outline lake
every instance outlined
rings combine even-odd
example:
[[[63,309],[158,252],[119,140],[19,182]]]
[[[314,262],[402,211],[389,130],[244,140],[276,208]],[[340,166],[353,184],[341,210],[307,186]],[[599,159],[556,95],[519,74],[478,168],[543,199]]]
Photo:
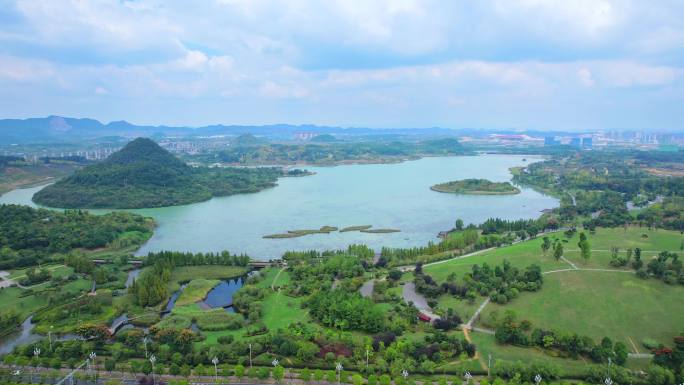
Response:
[[[486,196],[444,194],[430,190],[431,185],[448,181],[469,178],[483,178],[498,182],[511,180],[510,167],[525,165],[542,159],[534,156],[504,155],[482,155],[454,157],[434,157],[394,164],[348,165],[333,167],[305,167],[317,174],[312,176],[280,179],[277,187],[256,193],[217,198],[204,202],[183,206],[149,209],[129,210],[156,218],[158,226],[153,237],[139,250],[138,254],[161,250],[175,250],[199,252],[228,250],[233,253],[245,253],[256,259],[279,258],[286,250],[333,249],[344,248],[351,243],[363,243],[379,251],[382,246],[399,247],[419,246],[438,240],[436,236],[439,231],[450,229],[458,217],[466,223],[480,223],[490,217],[513,219],[538,217],[541,210],[558,206],[557,199],[523,187],[518,195]],[[288,230],[320,228],[325,225],[341,227],[372,224],[374,228],[399,228],[399,233],[377,234],[354,232],[318,234],[286,239],[262,239],[265,234],[284,233]],[[34,205],[29,198],[42,187],[10,191],[0,197],[0,203],[16,203]]]

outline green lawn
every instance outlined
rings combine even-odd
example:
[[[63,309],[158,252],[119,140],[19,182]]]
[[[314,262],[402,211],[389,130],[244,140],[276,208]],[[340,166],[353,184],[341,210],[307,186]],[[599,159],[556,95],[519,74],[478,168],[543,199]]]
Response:
[[[476,333],[471,333],[471,337],[484,363],[487,363],[490,353],[492,357],[492,366],[495,366],[497,361],[523,362],[527,364],[538,363],[543,363],[555,365],[560,369],[562,376],[570,376],[585,373],[589,366],[594,365],[589,361],[581,359],[576,360],[567,358],[554,357],[539,349],[497,344],[493,335],[474,332]]]
[[[292,323],[300,322],[308,320],[308,312],[300,307],[303,300],[301,297],[296,298],[290,297],[280,292],[276,292],[268,296],[263,301],[263,322],[271,331],[275,331],[279,329],[288,327]]]
[[[256,285],[261,288],[271,288],[272,285],[276,287],[282,286],[287,284],[291,281],[290,274],[287,270],[281,272],[281,268],[277,267],[269,267],[271,268],[266,268],[260,271],[263,277]]]
[[[563,241],[565,257],[579,267],[594,268],[610,268],[611,247],[619,247],[621,255],[625,254],[626,249],[639,247],[643,250],[641,258],[649,258],[664,250],[673,251],[679,251],[684,237],[679,232],[666,230],[650,230],[646,228],[630,227],[626,228],[598,228],[594,234],[586,232],[592,249],[592,257],[587,263],[581,258],[577,244],[579,240],[579,232],[569,239],[561,232],[552,233],[547,235],[551,239],[558,239]],[[510,246],[487,251],[473,256],[425,266],[424,271],[432,276],[439,282],[444,282],[450,273],[455,273],[460,277],[471,270],[472,265],[486,262],[492,266],[499,265],[506,259],[516,266],[523,268],[533,263],[540,265],[544,271],[568,268],[569,264],[563,261],[555,261],[550,250],[545,256],[540,248],[544,237],[540,237]]]
[[[24,290],[17,287],[10,287],[8,288],[0,289],[0,303],[3,309],[11,309],[17,312],[23,320],[38,309],[48,304],[48,296],[39,296],[31,295],[22,297],[21,295]]]
[[[495,249],[483,252],[479,254],[468,257],[456,259],[423,267],[424,272],[432,276],[437,282],[444,282],[451,273],[456,273],[459,278],[472,269],[472,265],[476,264],[480,265],[485,262],[492,266],[501,265],[504,260],[508,260],[513,264],[522,268],[534,263],[540,265],[544,271],[558,269],[567,268],[568,264],[562,261],[556,261],[549,252],[546,256],[542,255],[541,248],[542,239],[538,238],[533,240],[516,244],[508,247]]]
[[[633,350],[630,337],[640,352],[646,352],[640,342],[647,337],[666,344],[671,344],[673,337],[684,331],[684,311],[681,311],[684,297],[684,285],[667,285],[655,279],[644,280],[631,273],[580,271],[568,271],[546,275],[543,289],[536,293],[524,293],[518,298],[504,306],[491,304],[484,310],[483,321],[488,324],[492,310],[498,310],[501,315],[505,309],[515,310],[521,319],[528,319],[537,327],[562,330],[592,337],[597,341],[605,336],[625,342],[629,348]]]
[[[672,251],[682,253],[680,249],[684,236],[675,231],[665,230],[650,230],[646,228],[631,227],[627,228],[598,228],[595,234],[586,233],[592,250],[591,259],[587,263],[581,258],[578,246],[579,237],[578,233],[564,245],[564,254],[566,258],[574,263],[579,267],[596,268],[610,268],[611,252],[612,247],[618,247],[620,255],[625,256],[628,248],[634,249],[638,247],[642,250],[642,259],[646,260],[656,255],[661,251]],[[564,236],[559,235],[560,239],[568,239]]]
[[[448,294],[443,294],[438,299],[438,303],[437,310],[443,311],[446,314],[447,309],[451,308],[462,318],[463,322],[467,322],[474,314],[481,304],[486,299],[483,297],[478,297],[472,305],[466,300],[460,299]]]
[[[199,301],[203,300],[206,296],[208,292],[218,284],[221,282],[217,280],[199,279],[195,279],[190,281],[179,297],[176,302],[176,306],[180,306],[192,304]]]

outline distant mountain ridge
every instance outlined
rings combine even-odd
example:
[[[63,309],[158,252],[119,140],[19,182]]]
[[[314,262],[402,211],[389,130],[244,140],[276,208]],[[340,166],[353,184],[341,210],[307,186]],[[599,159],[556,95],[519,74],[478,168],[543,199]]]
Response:
[[[241,193],[255,192],[274,186],[278,178],[283,175],[283,170],[275,168],[220,168],[190,167],[150,139],[137,138],[103,161],[89,166],[77,171],[72,175],[42,189],[32,197],[35,202],[46,206],[64,208],[137,208],[169,206],[186,204],[208,200],[215,196],[223,196]]]
[[[123,120],[110,122],[105,124],[97,120],[88,118],[73,118],[54,115],[42,118],[14,119],[0,119],[0,144],[51,142],[66,142],[86,140],[115,136],[127,138],[148,137],[160,135],[173,136],[211,136],[226,135],[237,136],[245,134],[270,137],[276,139],[292,139],[295,133],[308,132],[316,134],[369,136],[380,135],[427,136],[437,137],[470,136],[481,136],[493,133],[506,134],[517,134],[524,132],[530,135],[577,135],[577,132],[501,129],[457,128],[430,127],[424,128],[377,128],[322,126],[309,124],[296,125],[288,124],[254,125],[230,125],[216,124],[197,127],[160,125],[156,126],[133,124]]]
[[[455,131],[451,129],[441,128],[399,128],[393,129],[347,128],[328,126],[279,124],[254,126],[242,125],[210,125],[198,127],[178,126],[157,126],[137,125],[124,121],[115,121],[105,124],[95,119],[83,118],[73,118],[57,116],[50,116],[43,118],[13,119],[0,119],[0,144],[43,142],[51,141],[64,142],[110,136],[134,137],[141,136],[149,137],[156,134],[190,136],[240,135],[244,134],[261,135],[273,137],[290,138],[297,132],[313,132],[319,134],[358,135],[368,135],[389,134],[412,135],[418,134],[429,135],[454,135]]]

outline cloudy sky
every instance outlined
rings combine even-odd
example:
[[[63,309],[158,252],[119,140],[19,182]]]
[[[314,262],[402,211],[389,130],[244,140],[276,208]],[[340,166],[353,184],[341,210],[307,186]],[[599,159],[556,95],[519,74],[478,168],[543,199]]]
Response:
[[[454,127],[561,129],[629,129],[684,130],[684,0],[449,0],[441,1],[383,0],[274,0],[138,1],[0,0],[0,119],[58,115],[170,125],[301,123],[373,127]]]

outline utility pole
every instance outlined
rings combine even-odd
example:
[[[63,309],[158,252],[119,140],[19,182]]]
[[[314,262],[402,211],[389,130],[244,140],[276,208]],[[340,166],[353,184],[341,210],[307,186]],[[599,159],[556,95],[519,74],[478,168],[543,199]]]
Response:
[[[143,339],[143,342],[145,350],[145,356],[147,359],[148,355],[148,351],[147,348],[148,338],[146,335]]]
[[[369,362],[369,349],[366,349],[366,368],[368,368]]]
[[[48,333],[49,339],[50,351],[52,352],[53,350],[51,334],[52,334],[52,330],[54,326],[51,325]]]
[[[153,385],[156,385],[155,368],[156,357],[153,355],[151,355],[151,357],[149,359],[152,365],[152,371],[153,381]]]
[[[250,369],[252,369],[252,345],[250,342],[249,347],[249,357]]]
[[[488,378],[491,378],[491,362],[492,356],[490,352],[488,355],[488,366],[487,370],[488,374]]]

